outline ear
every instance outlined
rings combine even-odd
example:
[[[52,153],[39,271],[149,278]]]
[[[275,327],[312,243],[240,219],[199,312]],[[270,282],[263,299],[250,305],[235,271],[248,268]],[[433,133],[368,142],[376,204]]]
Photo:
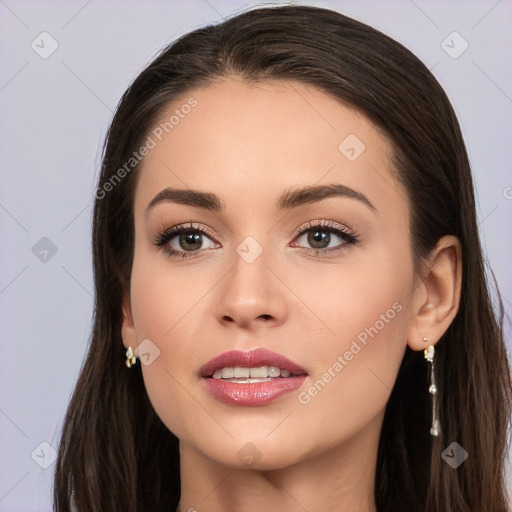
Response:
[[[130,296],[127,292],[123,298],[122,306],[123,316],[121,331],[121,333],[123,344],[127,349],[130,345],[134,349],[138,346],[137,340],[136,329],[134,323],[130,301]]]
[[[446,331],[457,314],[459,308],[462,278],[462,254],[460,242],[456,236],[448,235],[441,238],[432,252],[425,266],[422,281],[415,289],[415,297],[413,303],[413,315],[407,338],[407,342],[411,349],[417,351],[425,349],[430,345],[435,345]]]

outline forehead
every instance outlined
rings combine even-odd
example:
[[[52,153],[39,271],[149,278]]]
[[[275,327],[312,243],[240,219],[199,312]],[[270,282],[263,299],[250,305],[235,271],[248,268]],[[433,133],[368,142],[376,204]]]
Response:
[[[154,140],[154,147],[142,161],[135,197],[136,209],[144,208],[156,194],[167,187],[190,188],[216,193],[226,203],[241,197],[249,201],[269,200],[268,204],[274,206],[276,198],[284,189],[322,183],[340,183],[358,189],[366,195],[374,197],[373,204],[381,203],[383,187],[388,199],[397,194],[396,200],[404,199],[404,193],[394,179],[390,164],[391,144],[370,120],[354,108],[311,86],[295,82],[281,81],[263,82],[250,84],[234,80],[221,80],[201,89],[192,89],[171,104],[155,124],[149,135]]]

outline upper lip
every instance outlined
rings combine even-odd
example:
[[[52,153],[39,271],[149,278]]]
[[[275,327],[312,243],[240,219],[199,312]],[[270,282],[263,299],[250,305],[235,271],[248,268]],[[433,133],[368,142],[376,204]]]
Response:
[[[203,377],[211,377],[217,369],[221,369],[225,367],[247,367],[272,366],[287,370],[294,375],[306,374],[307,372],[301,367],[282,355],[266,349],[258,348],[249,351],[239,350],[234,350],[223,353],[215,357],[203,365],[200,369],[200,375]]]

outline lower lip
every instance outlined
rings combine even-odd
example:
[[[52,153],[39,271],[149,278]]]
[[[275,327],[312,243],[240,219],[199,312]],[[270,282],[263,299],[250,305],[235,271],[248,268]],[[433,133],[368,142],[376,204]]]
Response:
[[[303,383],[308,375],[301,375],[287,378],[277,378],[273,380],[255,383],[241,383],[225,381],[221,379],[205,378],[204,381],[207,389],[214,397],[223,402],[231,405],[248,406],[259,406],[267,404],[276,400],[286,394],[298,389]]]

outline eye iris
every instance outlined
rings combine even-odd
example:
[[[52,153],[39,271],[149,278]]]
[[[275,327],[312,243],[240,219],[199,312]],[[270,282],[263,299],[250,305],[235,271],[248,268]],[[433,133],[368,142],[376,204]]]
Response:
[[[330,239],[330,233],[326,231],[320,230],[316,230],[314,231],[310,231],[308,235],[308,241],[313,247],[318,248],[323,248],[329,245]]]
[[[192,251],[201,247],[201,234],[197,232],[188,232],[184,234],[180,234],[179,239],[179,243],[181,248],[187,251]],[[188,248],[183,244],[196,245],[196,247]]]

